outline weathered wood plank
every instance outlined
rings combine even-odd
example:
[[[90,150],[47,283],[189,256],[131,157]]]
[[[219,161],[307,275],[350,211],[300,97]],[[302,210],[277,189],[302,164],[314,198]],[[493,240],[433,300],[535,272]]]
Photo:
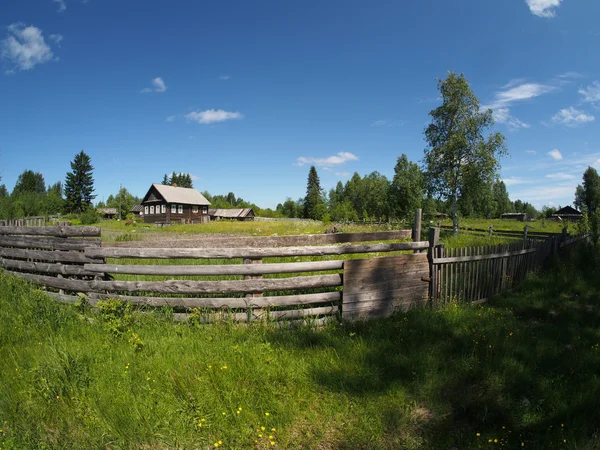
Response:
[[[434,262],[434,264],[439,264],[456,263],[464,261],[472,261],[503,258],[518,255],[535,252],[535,249],[524,249],[526,250],[508,251],[503,253],[487,254],[479,254],[471,256],[455,256],[437,259]],[[482,250],[483,253],[483,247]]]
[[[94,263],[105,262],[101,259],[98,259],[86,257],[83,252],[58,251],[38,250],[20,249],[4,248],[0,248],[0,257],[9,258],[30,259],[44,261],[69,262],[78,263]]]
[[[79,296],[75,295],[70,295],[58,293],[47,291],[43,291],[44,293],[45,294],[57,301],[62,303],[75,304],[81,301],[82,300]]]
[[[421,249],[427,249],[430,243],[425,242],[409,242],[390,244],[373,244],[338,246],[291,247],[269,248],[218,248],[195,249],[147,248],[86,248],[85,252],[88,257],[93,258],[105,257],[110,258],[138,258],[171,259],[181,258],[188,259],[196,258],[201,259],[261,258],[270,257],[305,256],[318,256],[388,252]]]
[[[79,265],[69,265],[57,263],[27,262],[29,261],[14,260],[1,258],[0,264],[4,269],[21,270],[40,273],[69,275],[90,276],[94,276],[98,274],[96,273],[85,270],[83,266]]]
[[[209,237],[199,236],[189,239],[153,241],[143,242],[146,248],[222,248],[269,247],[279,247],[336,244],[345,243],[400,240],[411,238],[411,230],[397,230],[395,231],[370,232],[323,234],[296,235],[284,236],[264,236],[224,237]],[[127,248],[139,246],[140,242],[112,242],[103,244],[104,247]]]
[[[238,309],[309,305],[329,302],[338,304],[341,300],[341,292],[332,292],[280,296],[258,297],[226,298],[184,298],[162,297],[134,296],[124,295],[108,294],[90,293],[89,298],[95,301],[114,298],[129,302],[135,305],[156,307],[165,306],[169,306],[179,308],[225,308]]]
[[[54,237],[20,236],[0,236],[0,246],[5,247],[42,249],[57,250],[77,250],[82,251],[88,247],[100,247],[101,244],[100,239],[69,239]]]
[[[101,237],[101,231],[100,227],[78,226],[58,226],[28,227],[6,226],[4,227],[0,227],[0,235],[18,235],[41,236],[72,237]]]
[[[169,294],[219,294],[303,289],[307,289],[342,286],[342,275],[302,276],[298,277],[252,280],[203,281],[171,280],[155,282],[147,281],[124,281],[76,280],[15,272],[8,273],[19,276],[32,282],[55,288],[78,292],[123,291],[131,293],[138,292],[147,292]]]
[[[194,276],[231,275],[259,275],[268,274],[291,273],[313,272],[329,270],[339,270],[343,268],[343,260],[334,260],[332,261],[320,261],[289,263],[256,264],[202,265],[137,265],[95,264],[86,264],[85,269],[91,272],[102,273],[114,273],[140,275]]]

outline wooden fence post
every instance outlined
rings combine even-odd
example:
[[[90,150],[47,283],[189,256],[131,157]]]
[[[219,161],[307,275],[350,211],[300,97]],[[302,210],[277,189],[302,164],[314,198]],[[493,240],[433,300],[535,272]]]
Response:
[[[566,241],[567,237],[567,226],[564,226],[562,230],[561,239],[561,244]]]
[[[438,282],[437,279],[437,273],[435,273],[435,267],[433,263],[434,258],[436,257],[437,247],[439,243],[440,232],[440,228],[436,227],[431,227],[429,231],[429,242],[430,246],[428,250],[428,257],[430,269],[429,297],[431,305],[436,296]]]
[[[488,234],[489,237],[492,237],[493,235],[493,226],[494,225],[490,224]]]
[[[524,228],[523,236],[523,240],[526,241],[527,239],[528,229],[528,225],[525,225]]]
[[[415,220],[413,229],[412,238],[413,242],[417,242],[421,241],[421,236],[422,214],[422,210],[423,209],[419,208],[415,210]],[[420,253],[422,251],[418,250],[414,252],[416,253]]]

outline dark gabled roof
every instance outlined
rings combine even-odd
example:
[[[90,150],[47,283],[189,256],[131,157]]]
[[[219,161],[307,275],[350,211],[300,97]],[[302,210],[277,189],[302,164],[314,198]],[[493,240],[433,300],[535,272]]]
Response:
[[[117,214],[117,209],[115,208],[97,208],[97,211],[102,214]]]
[[[577,216],[581,216],[582,214],[581,212],[570,206],[566,206],[555,212],[552,216],[564,216],[568,215]]]
[[[141,205],[134,205],[130,210],[130,212],[142,212],[143,210],[143,206]]]

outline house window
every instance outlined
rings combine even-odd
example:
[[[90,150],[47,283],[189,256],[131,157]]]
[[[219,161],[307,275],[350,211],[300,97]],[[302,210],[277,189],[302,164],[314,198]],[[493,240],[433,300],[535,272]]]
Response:
[[[198,213],[198,206],[192,206],[192,213]]]
[[[171,206],[171,213],[174,214],[177,212],[177,205],[173,204]]]
[[[179,214],[183,214],[183,205],[178,205],[178,212]]]
[[[166,212],[166,205],[164,204],[162,205],[161,206],[161,213],[165,214]]]
[[[208,214],[208,206],[203,206],[203,212],[204,214]]]
[[[154,206],[150,206],[150,213],[151,215],[154,214]]]
[[[149,212],[149,208],[150,207],[146,206],[144,208],[144,214],[146,214],[146,216]]]

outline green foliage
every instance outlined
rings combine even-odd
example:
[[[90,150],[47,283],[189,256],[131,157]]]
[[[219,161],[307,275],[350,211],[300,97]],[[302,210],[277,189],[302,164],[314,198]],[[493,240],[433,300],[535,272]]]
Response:
[[[64,189],[65,197],[65,206],[66,212],[70,212],[79,213],[85,211],[88,207],[92,206],[92,202],[95,197],[94,193],[93,167],[89,156],[83,150],[77,154],[71,164],[72,171],[67,173]]]
[[[98,223],[100,220],[100,214],[93,208],[88,208],[82,213],[81,213],[79,217],[82,225],[90,225]]]
[[[421,208],[423,200],[425,185],[422,173],[418,165],[408,160],[406,155],[402,154],[397,160],[394,170],[394,177],[389,189],[389,199],[390,215],[395,218],[405,219],[413,216],[415,209]]]
[[[442,99],[442,105],[430,112],[432,121],[425,131],[425,136],[428,146],[425,152],[426,177],[428,192],[450,200],[454,227],[458,228],[458,201],[463,194],[477,189],[480,183],[490,183],[494,180],[499,166],[498,159],[506,153],[504,144],[505,138],[500,133],[484,134],[494,123],[491,110],[480,112],[478,99],[471,90],[464,76],[449,72],[445,80],[437,80]]]
[[[133,317],[131,304],[117,299],[106,299],[108,300],[99,301],[96,305],[98,309],[100,318],[106,330],[115,335],[121,335],[131,326]]]
[[[46,188],[44,179],[42,173],[35,173],[31,170],[26,170],[21,174],[20,174],[13,190],[13,195],[17,195],[23,193],[32,193],[43,194],[46,192]]]
[[[582,202],[585,208],[589,222],[590,237],[593,243],[596,244],[600,241],[600,176],[594,167],[588,167],[583,175],[583,185],[581,189],[577,189],[576,196],[579,192],[580,197],[578,200]]]
[[[161,184],[166,185],[174,185],[180,187],[189,188],[193,188],[193,181],[191,175],[188,173],[177,173],[173,172],[170,178],[167,174],[165,174],[161,183]]]
[[[141,202],[140,198],[132,195],[125,187],[121,187],[119,191],[116,196],[110,194],[105,204],[101,206],[99,205],[96,207],[102,207],[115,208],[121,214],[117,216],[122,219],[126,217],[133,206]]]
[[[325,212],[323,208],[322,190],[320,185],[320,181],[315,167],[311,166],[308,177],[307,186],[307,193],[304,202],[304,218],[320,220]]]

